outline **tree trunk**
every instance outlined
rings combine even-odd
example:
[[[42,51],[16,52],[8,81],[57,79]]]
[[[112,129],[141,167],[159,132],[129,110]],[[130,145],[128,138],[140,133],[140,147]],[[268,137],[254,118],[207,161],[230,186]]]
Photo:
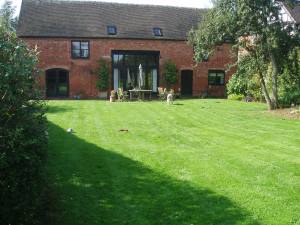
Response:
[[[269,94],[268,89],[267,89],[263,74],[263,71],[261,71],[258,57],[257,56],[256,51],[255,54],[255,60],[257,68],[257,70],[259,77],[263,93],[264,96],[269,110],[274,110],[274,106]]]
[[[273,53],[270,53],[270,55],[272,66],[272,87],[273,101],[273,105],[276,110],[279,106],[278,99],[278,67],[277,62]]]
[[[274,105],[271,99],[266,86],[264,78],[261,72],[261,71],[258,72],[259,76],[261,85],[264,96],[268,106],[269,110],[274,110]]]

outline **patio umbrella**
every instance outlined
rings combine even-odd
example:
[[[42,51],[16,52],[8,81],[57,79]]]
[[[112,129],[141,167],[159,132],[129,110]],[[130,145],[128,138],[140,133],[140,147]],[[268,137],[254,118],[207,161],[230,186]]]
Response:
[[[143,84],[143,69],[141,63],[139,66],[139,83],[138,81],[139,85],[139,88],[142,88]]]
[[[128,67],[127,72],[127,84],[132,84],[131,76],[130,75],[130,71]]]

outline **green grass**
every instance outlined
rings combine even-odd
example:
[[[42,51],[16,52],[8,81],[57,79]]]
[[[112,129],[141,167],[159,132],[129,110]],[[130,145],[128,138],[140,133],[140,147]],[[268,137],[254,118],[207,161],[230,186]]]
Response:
[[[289,120],[269,115],[265,105],[222,100],[185,100],[169,106],[161,102],[110,103],[102,101],[50,101],[48,114],[50,135],[48,169],[51,186],[58,199],[58,225],[92,225],[96,224],[129,225],[148,225],[152,224],[171,225],[222,225],[248,224],[255,225],[277,225],[300,224],[300,120]],[[75,134],[67,134],[66,129],[70,127],[74,129]],[[128,129],[130,132],[120,132],[119,129]]]

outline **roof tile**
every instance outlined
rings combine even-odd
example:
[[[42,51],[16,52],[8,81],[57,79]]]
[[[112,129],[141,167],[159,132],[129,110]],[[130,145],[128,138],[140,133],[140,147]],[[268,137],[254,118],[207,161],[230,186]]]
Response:
[[[99,38],[112,37],[107,34],[107,25],[116,25],[118,32],[113,38],[159,39],[186,40],[188,31],[193,27],[196,27],[201,20],[202,15],[207,11],[204,9],[198,9],[177,7],[125,4],[87,1],[45,0],[23,0],[20,15],[19,25],[17,31],[19,37],[70,37],[74,38],[78,37]],[[164,35],[163,37],[154,37],[153,32],[154,27],[162,28]]]

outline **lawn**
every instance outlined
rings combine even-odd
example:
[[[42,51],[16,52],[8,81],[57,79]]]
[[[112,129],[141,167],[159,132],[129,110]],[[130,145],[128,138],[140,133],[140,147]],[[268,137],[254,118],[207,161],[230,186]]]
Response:
[[[94,225],[98,224],[125,225],[211,225],[233,225],[237,224],[266,225],[277,225],[300,224],[300,120],[284,119],[267,113],[265,104],[245,103],[222,100],[184,100],[170,106],[160,102],[113,103],[102,101],[48,101],[49,110],[47,114],[49,122],[49,155],[47,167],[51,187],[57,198],[57,211],[58,225]],[[69,128],[74,128],[74,133],[70,134],[65,131]]]

